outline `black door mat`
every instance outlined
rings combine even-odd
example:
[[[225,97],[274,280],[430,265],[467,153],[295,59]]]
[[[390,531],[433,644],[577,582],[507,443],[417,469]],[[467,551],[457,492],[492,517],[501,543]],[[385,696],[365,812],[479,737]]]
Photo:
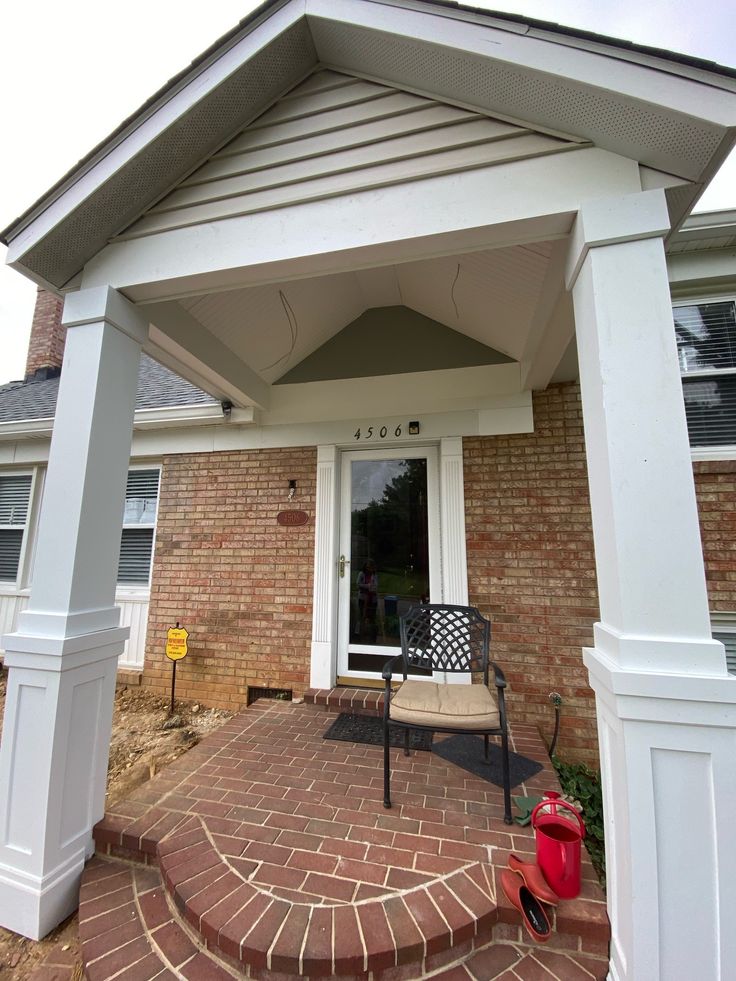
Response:
[[[458,734],[433,742],[432,751],[443,759],[454,764],[499,787],[503,787],[502,756],[501,748],[491,736],[489,748],[489,764],[484,763],[484,744],[482,735],[468,734]],[[510,769],[510,786],[514,788],[543,769],[542,764],[534,760],[510,751],[509,755]]]
[[[323,738],[327,739],[360,743],[379,746],[383,746],[383,719],[377,716],[363,715],[358,715],[350,713],[340,713],[335,720],[325,732]],[[410,730],[410,748],[415,750],[430,751],[432,747],[432,739],[433,733],[420,730]],[[391,747],[404,747],[404,730],[392,726],[389,733]]]

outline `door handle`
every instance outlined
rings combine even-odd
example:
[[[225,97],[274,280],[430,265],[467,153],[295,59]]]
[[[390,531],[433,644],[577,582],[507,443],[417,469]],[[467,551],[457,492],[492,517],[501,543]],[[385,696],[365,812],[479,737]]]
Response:
[[[346,559],[344,554],[341,554],[339,560],[338,567],[339,565],[339,574],[340,578],[344,578],[345,574],[345,568],[346,564],[349,564],[349,560]]]

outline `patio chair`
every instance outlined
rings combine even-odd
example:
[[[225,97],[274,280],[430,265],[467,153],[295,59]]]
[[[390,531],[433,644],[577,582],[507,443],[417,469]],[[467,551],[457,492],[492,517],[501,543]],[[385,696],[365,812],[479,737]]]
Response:
[[[489,660],[490,623],[476,608],[445,604],[416,605],[400,618],[401,654],[386,662],[382,674],[385,684],[384,711],[384,807],[391,808],[389,736],[391,726],[405,729],[404,755],[409,756],[409,735],[411,729],[442,733],[474,733],[484,735],[485,762],[488,762],[489,736],[500,736],[504,787],[504,822],[512,824],[507,722],[504,697],[505,677],[499,666]],[[435,672],[482,674],[483,684],[449,684],[408,678],[409,668]],[[392,691],[393,672],[402,673],[403,681],[396,691]],[[489,666],[493,667],[496,696],[489,689]]]

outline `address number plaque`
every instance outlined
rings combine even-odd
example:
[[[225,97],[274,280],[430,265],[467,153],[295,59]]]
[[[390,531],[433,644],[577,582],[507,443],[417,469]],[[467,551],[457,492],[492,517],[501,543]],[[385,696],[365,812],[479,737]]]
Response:
[[[353,434],[354,441],[380,441],[390,439],[397,439],[407,435],[418,435],[420,430],[420,424],[416,421],[412,421],[408,423],[388,424],[376,425],[378,424],[368,424],[360,426]]]

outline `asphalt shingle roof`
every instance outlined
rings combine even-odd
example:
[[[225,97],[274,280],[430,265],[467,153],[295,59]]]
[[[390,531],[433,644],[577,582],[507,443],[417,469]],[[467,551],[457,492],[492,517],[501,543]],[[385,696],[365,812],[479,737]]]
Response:
[[[145,355],[141,355],[136,402],[136,410],[207,404],[215,403],[216,399]],[[40,381],[12,382],[0,386],[0,422],[7,422],[48,418],[54,416],[60,378],[56,377]]]

